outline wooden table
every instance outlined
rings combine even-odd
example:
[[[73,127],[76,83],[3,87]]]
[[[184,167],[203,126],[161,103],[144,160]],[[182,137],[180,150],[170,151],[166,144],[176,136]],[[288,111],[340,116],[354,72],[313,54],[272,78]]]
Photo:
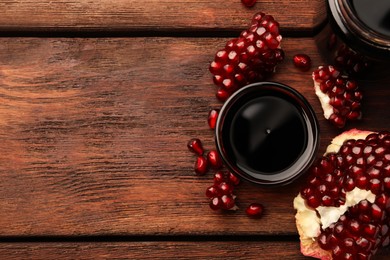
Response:
[[[236,192],[239,210],[233,213],[210,211],[204,191],[212,182],[212,173],[197,178],[193,171],[194,156],[187,151],[186,142],[193,137],[201,138],[206,149],[214,149],[213,133],[206,122],[209,109],[222,106],[214,97],[215,89],[207,68],[215,53],[227,40],[238,36],[256,11],[262,11],[273,15],[281,24],[286,58],[271,79],[290,85],[298,90],[309,100],[318,116],[321,128],[320,154],[333,136],[340,132],[323,119],[320,105],[313,92],[310,72],[299,72],[290,62],[294,54],[305,53],[311,56],[314,67],[324,64],[313,39],[326,19],[322,0],[262,0],[249,10],[237,0],[192,1],[149,0],[143,1],[121,0],[73,0],[54,1],[0,0],[0,189],[0,259],[120,259],[127,258],[180,259],[189,258],[212,259],[306,259],[300,254],[292,201],[299,189],[301,180],[283,189],[266,189],[243,181]],[[347,126],[373,130],[389,130],[390,118],[388,106],[390,94],[389,79],[369,79],[364,80],[366,97],[363,120]],[[252,202],[261,202],[267,208],[262,219],[252,219],[245,216],[244,208]],[[376,259],[389,259],[389,250],[382,250]]]

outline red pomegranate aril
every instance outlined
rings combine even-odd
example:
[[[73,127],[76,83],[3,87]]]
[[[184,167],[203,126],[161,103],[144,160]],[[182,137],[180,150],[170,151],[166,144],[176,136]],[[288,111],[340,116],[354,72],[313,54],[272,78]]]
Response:
[[[195,162],[194,169],[196,174],[200,176],[205,175],[207,172],[209,167],[207,159],[203,156],[198,156]]]
[[[222,158],[221,160],[220,156],[216,150],[210,150],[207,155],[207,159],[211,168],[215,169],[219,169],[223,166],[222,162]]]
[[[221,87],[217,90],[217,91],[216,95],[217,99],[221,101],[222,102],[226,101],[229,97],[230,95],[229,90],[228,92],[225,88]]]
[[[251,217],[258,218],[262,216],[263,214],[264,208],[262,204],[258,203],[251,203],[246,209],[246,214]]]
[[[233,186],[225,182],[223,182],[219,184],[218,188],[222,196],[223,195],[227,195],[232,194],[233,190]]]
[[[187,144],[188,149],[192,152],[198,155],[203,155],[204,151],[203,148],[202,143],[199,138],[194,138],[190,140],[189,141]]]
[[[215,129],[217,118],[219,113],[219,109],[213,109],[209,111],[208,118],[208,124],[211,129]]]
[[[241,0],[241,3],[245,6],[249,8],[254,6],[256,4],[257,0]]]
[[[232,195],[225,195],[221,196],[221,208],[227,210],[232,209],[235,205],[235,201]]]
[[[228,172],[228,181],[234,185],[235,186],[239,185],[240,181],[240,180],[236,175],[231,172]]]
[[[220,209],[222,205],[222,201],[220,197],[215,197],[211,199],[209,205],[212,210],[216,210]]]
[[[211,198],[216,197],[221,195],[221,190],[220,192],[219,188],[214,185],[209,187],[206,190],[206,197]]]
[[[213,180],[215,185],[219,185],[221,183],[226,181],[226,172],[222,171],[217,171],[214,175]]]
[[[293,57],[293,62],[295,66],[303,71],[308,71],[310,69],[311,65],[311,60],[309,56],[305,54],[298,54]]]

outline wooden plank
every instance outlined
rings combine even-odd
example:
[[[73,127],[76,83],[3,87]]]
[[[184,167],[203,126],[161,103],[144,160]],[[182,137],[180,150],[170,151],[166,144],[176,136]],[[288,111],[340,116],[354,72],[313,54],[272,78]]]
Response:
[[[290,31],[303,30],[310,31],[324,21],[325,17],[324,1],[320,0],[280,0],[277,5],[273,0],[260,0],[254,7],[249,9],[244,7],[239,0],[232,1],[218,0],[213,1],[197,0],[188,1],[154,0],[139,1],[135,0],[119,0],[115,1],[107,0],[92,1],[88,0],[66,0],[62,1],[40,0],[35,1],[23,0],[0,0],[0,31],[50,31],[54,32],[65,31],[125,31],[162,31],[173,30],[178,31],[199,30],[241,30],[247,27],[248,23],[255,12],[262,11],[274,15],[284,30]]]
[[[237,189],[239,211],[230,213],[214,212],[210,210],[203,191],[211,184],[212,173],[202,177],[195,176],[192,169],[195,157],[187,151],[186,144],[191,137],[198,137],[203,140],[206,149],[214,148],[213,133],[207,126],[206,119],[209,109],[221,106],[214,97],[215,90],[207,67],[217,49],[225,44],[226,39],[198,38],[102,38],[87,39],[1,38],[0,46],[0,236],[61,235],[206,235],[296,234],[292,201],[299,188],[299,182],[286,188],[265,189],[245,182]],[[315,66],[322,64],[313,40],[308,38],[286,38],[283,43],[286,53],[286,59],[272,79],[289,85],[300,91],[313,106],[319,118],[321,129],[321,143],[319,154],[324,152],[325,146],[339,132],[323,119],[320,105],[313,92],[310,72],[301,72],[294,68],[291,59],[294,54],[304,52],[311,56]],[[390,88],[377,79],[367,87],[363,121],[348,126],[374,130],[385,130],[390,124],[390,119],[387,108]],[[264,218],[257,220],[247,218],[242,208],[255,201],[262,202],[266,208]]]
[[[301,255],[299,249],[299,244],[295,242],[284,241],[280,242],[257,241],[233,242],[217,242],[213,241],[201,242],[140,242],[90,243],[76,243],[72,242],[66,243],[4,243],[0,244],[0,255],[9,260],[18,259],[104,259],[225,259],[262,259],[267,260],[284,259],[299,260],[310,259]],[[383,260],[388,259],[389,249],[381,249],[372,260]]]

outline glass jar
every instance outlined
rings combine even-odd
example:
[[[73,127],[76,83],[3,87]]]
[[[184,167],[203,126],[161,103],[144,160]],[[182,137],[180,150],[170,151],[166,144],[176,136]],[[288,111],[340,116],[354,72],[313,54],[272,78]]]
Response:
[[[320,51],[327,63],[343,69],[350,74],[359,74],[372,65],[381,65],[390,63],[390,0],[327,0],[327,5],[328,21],[324,29],[315,38]]]
[[[309,168],[316,156],[319,142],[319,127],[316,116],[311,106],[301,94],[291,87],[276,82],[261,82],[248,85],[235,92],[224,104],[219,114],[215,128],[217,149],[226,166],[233,172],[241,177],[254,183],[270,186],[289,184],[303,174]]]

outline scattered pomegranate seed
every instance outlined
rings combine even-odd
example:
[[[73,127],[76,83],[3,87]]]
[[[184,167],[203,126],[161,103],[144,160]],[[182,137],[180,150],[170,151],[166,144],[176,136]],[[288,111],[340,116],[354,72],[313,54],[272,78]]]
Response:
[[[187,144],[188,149],[192,152],[198,155],[203,155],[204,151],[203,149],[202,142],[197,138],[192,138]]]
[[[211,129],[215,129],[216,125],[217,117],[218,119],[219,109],[213,109],[209,111],[208,118],[208,124]]]
[[[251,203],[246,209],[246,214],[251,217],[254,217],[258,218],[262,216],[263,214],[264,208],[262,204],[256,203]]]
[[[308,55],[304,54],[298,54],[293,57],[293,63],[295,66],[303,71],[308,71],[310,69],[311,65],[311,59]]]
[[[198,156],[195,162],[194,169],[196,174],[200,176],[205,175],[207,173],[209,166],[209,164],[207,160],[204,156]]]
[[[257,1],[255,0],[241,0],[241,3],[245,6],[249,8],[254,6],[255,5]]]
[[[222,162],[222,158],[221,160],[220,156],[216,150],[212,150],[208,152],[207,157],[210,167],[214,169],[219,169],[223,166]]]

